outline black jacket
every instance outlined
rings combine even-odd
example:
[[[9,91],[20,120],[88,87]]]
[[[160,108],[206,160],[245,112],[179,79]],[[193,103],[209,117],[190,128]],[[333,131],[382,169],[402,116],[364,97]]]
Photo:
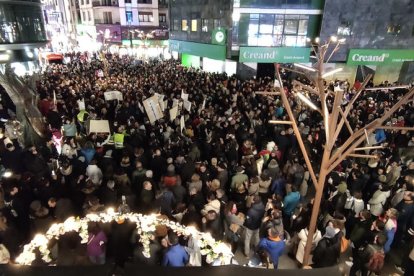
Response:
[[[340,254],[341,240],[342,234],[340,231],[337,235],[332,238],[325,237],[320,240],[316,247],[314,251],[312,260],[314,264],[313,267],[317,268],[334,266],[338,263],[338,259]]]
[[[248,209],[246,219],[244,225],[247,228],[251,230],[256,230],[260,228],[262,219],[264,215],[265,211],[265,207],[261,201],[258,203],[253,204],[251,208]]]

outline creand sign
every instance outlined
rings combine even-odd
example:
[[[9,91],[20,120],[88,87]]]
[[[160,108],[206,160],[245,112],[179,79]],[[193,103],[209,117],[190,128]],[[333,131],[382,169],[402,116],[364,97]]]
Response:
[[[353,65],[383,65],[397,63],[401,63],[407,61],[414,61],[414,50],[389,50],[367,49],[351,49],[348,58],[347,63]]]
[[[288,63],[308,62],[310,54],[310,48],[292,47],[240,47],[239,61],[243,62],[273,63],[278,62]]]

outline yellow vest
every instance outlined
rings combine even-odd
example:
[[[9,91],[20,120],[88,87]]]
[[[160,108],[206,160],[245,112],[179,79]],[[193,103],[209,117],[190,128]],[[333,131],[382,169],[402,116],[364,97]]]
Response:
[[[85,114],[88,114],[88,112],[84,110],[81,110],[77,115],[77,120],[78,118],[79,122],[83,123],[84,122],[84,118]]]
[[[123,148],[124,139],[125,135],[124,133],[116,133],[113,135],[114,145],[115,143],[115,148]]]

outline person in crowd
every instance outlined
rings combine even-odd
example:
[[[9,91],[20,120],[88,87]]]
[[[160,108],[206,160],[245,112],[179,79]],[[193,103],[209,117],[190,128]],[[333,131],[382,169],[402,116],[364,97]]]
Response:
[[[211,73],[183,67],[175,60],[138,62],[132,57],[106,53],[90,55],[69,53],[70,61],[63,65],[50,64],[44,70],[34,92],[40,98],[39,105],[45,119],[46,138],[23,146],[11,123],[0,124],[0,164],[21,182],[4,177],[0,180],[4,198],[0,203],[6,227],[0,226],[0,240],[9,251],[12,259],[36,229],[33,225],[41,225],[45,218],[52,218],[56,223],[65,221],[69,217],[124,206],[123,197],[130,210],[148,213],[160,213],[177,222],[212,232],[216,238],[228,240],[236,251],[235,240],[248,256],[252,245],[257,249],[260,237],[267,239],[269,229],[276,229],[280,240],[293,236],[307,236],[312,207],[309,197],[311,190],[309,171],[299,151],[298,139],[290,126],[269,124],[268,120],[285,119],[286,111],[278,96],[274,101],[253,92],[258,91],[277,91],[270,77],[246,81],[225,74]],[[346,236],[350,238],[354,257],[383,231],[389,237],[383,249],[388,253],[392,246],[401,246],[407,257],[414,226],[414,164],[410,148],[414,140],[413,133],[385,130],[377,130],[370,138],[383,148],[365,152],[379,157],[366,162],[363,158],[343,160],[329,175],[324,188],[318,230],[323,232],[332,221],[346,223]],[[358,129],[378,118],[408,91],[404,88],[387,91],[361,91],[357,102],[350,101],[357,91],[346,81],[334,80],[326,84],[329,90],[339,86],[344,90],[344,105],[353,104],[348,118],[351,129]],[[303,105],[294,95],[293,80],[298,80],[313,88],[312,82],[281,71],[283,88],[294,109],[294,115],[299,124],[299,130],[315,171],[321,159],[325,140],[324,128],[319,114]],[[343,228],[332,223],[334,230],[329,229],[315,247],[312,259],[316,268],[337,263],[338,240]],[[383,123],[392,126],[413,127],[414,102],[410,101]],[[163,118],[151,122],[146,113],[146,100],[156,95],[163,98]],[[94,120],[108,120],[110,133],[88,133]],[[0,85],[2,118],[12,118],[13,106],[7,106],[6,93]],[[122,101],[106,99],[104,93],[109,91],[119,91],[122,95]],[[349,138],[349,133],[341,130],[333,148]],[[180,107],[176,118],[171,117],[170,109],[178,105]],[[182,95],[192,104],[190,108],[184,109]],[[128,250],[130,258],[137,247],[142,248],[134,238],[134,250]],[[151,242],[162,244],[167,245],[161,236]],[[10,238],[12,230],[24,237]],[[179,265],[187,264],[183,251]],[[333,102],[332,95],[327,94],[328,106]],[[104,71],[104,77],[98,76],[97,72]],[[113,238],[108,232],[108,242]],[[192,259],[191,264],[201,263]]]
[[[262,218],[265,212],[264,206],[262,202],[260,196],[256,195],[253,200],[252,206],[248,209],[245,220],[244,224],[245,228],[244,251],[244,255],[249,258],[251,245],[253,242],[255,248],[259,242],[259,231],[261,223]]]
[[[179,244],[179,239],[176,233],[172,231],[171,230],[168,234],[167,244],[168,242],[168,248],[163,257],[162,264],[163,266],[174,267],[181,267],[185,266],[188,262],[189,260],[189,256],[183,246]]]
[[[89,235],[87,245],[87,254],[89,258],[89,259],[93,264],[97,264],[100,265],[105,264],[106,260],[106,248],[107,238],[105,234],[100,228],[98,223],[90,223],[92,224],[88,226]]]
[[[274,267],[274,269],[278,269],[279,259],[281,255],[282,255],[285,248],[285,242],[280,238],[280,234],[274,227],[268,229],[268,233],[266,238],[262,238],[259,243],[258,245],[258,249],[260,250],[264,250],[268,254],[271,261]]]

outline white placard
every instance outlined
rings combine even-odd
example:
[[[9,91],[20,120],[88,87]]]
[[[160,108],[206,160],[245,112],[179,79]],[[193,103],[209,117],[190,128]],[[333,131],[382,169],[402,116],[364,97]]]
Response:
[[[178,114],[178,106],[175,106],[169,110],[170,117],[170,121],[174,121]]]
[[[110,133],[109,121],[107,120],[91,120],[90,119],[89,124],[88,134],[91,133]]]
[[[184,128],[185,130],[185,123],[184,116],[181,116],[180,123],[180,127],[181,133],[183,130]]]
[[[104,92],[104,96],[106,101],[115,100],[123,101],[123,96],[121,92],[119,91],[107,91],[109,92]]]
[[[82,110],[86,110],[85,103],[84,99],[79,100],[77,101],[78,107],[80,111]]]
[[[189,94],[184,93],[184,90],[182,90],[181,97],[183,100],[187,100],[188,101]]]
[[[191,111],[191,107],[192,103],[186,100],[184,100],[184,104],[183,104],[185,109],[189,112]]]
[[[153,124],[155,121],[160,119],[163,118],[163,113],[161,109],[160,105],[158,101],[158,97],[159,96],[155,95],[149,98],[144,101],[143,102],[144,107],[151,124]]]
[[[206,103],[206,99],[204,99],[202,105],[201,110],[204,110],[205,108]]]

